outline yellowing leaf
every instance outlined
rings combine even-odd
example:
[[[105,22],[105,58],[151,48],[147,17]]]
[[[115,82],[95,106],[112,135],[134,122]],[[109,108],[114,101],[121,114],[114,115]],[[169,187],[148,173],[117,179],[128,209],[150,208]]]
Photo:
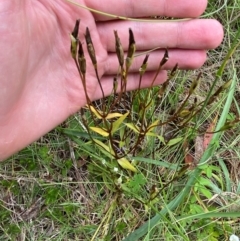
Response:
[[[90,129],[99,134],[105,137],[109,136],[109,133],[105,130],[101,128],[95,127],[90,127]]]
[[[104,118],[109,119],[110,119],[123,116],[121,113],[110,113]]]
[[[89,105],[88,107],[91,111],[91,112],[95,114],[95,115],[98,119],[102,119],[102,116],[99,114],[102,114],[101,111],[97,111],[93,106]]]
[[[91,105],[87,107],[91,110],[91,112],[99,119],[103,119],[104,113],[102,111],[98,110],[97,110]],[[106,119],[110,119],[123,116],[123,114],[119,113],[110,113],[104,118]]]
[[[126,158],[122,158],[117,160],[119,165],[124,169],[129,170],[135,172],[137,172],[137,170]]]
[[[112,131],[111,132],[112,134],[116,132],[121,124],[122,124],[126,117],[128,116],[129,112],[126,113],[119,118],[115,121],[113,122],[112,127]]]
[[[154,128],[159,124],[159,120],[157,120],[153,122],[148,128],[149,132],[150,131]]]
[[[180,117],[187,117],[190,113],[191,112],[187,109],[183,109],[179,114]]]
[[[106,145],[102,142],[96,139],[93,139],[96,144],[97,144],[109,153],[113,156],[114,154],[113,150],[108,146]]]
[[[146,135],[148,136],[152,136],[157,137],[159,136],[155,133],[151,132],[147,132]]]
[[[139,131],[137,127],[131,123],[125,123],[125,125],[134,131],[134,132],[139,133]]]

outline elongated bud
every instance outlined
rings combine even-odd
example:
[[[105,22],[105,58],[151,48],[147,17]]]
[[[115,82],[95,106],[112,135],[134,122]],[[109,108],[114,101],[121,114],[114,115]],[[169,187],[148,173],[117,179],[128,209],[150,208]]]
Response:
[[[196,108],[197,104],[197,100],[198,102],[197,97],[195,97],[194,100],[194,102],[188,110],[191,111],[192,111]]]
[[[115,41],[115,47],[119,63],[121,67],[123,67],[124,61],[124,52],[122,46],[122,45],[118,36],[117,30],[116,32],[114,29]]]
[[[216,91],[211,97],[208,103],[209,104],[211,104],[216,99],[218,95],[230,86],[232,82],[232,79],[229,80],[217,89]]]
[[[70,35],[71,43],[70,51],[73,59],[76,59],[78,44],[79,40],[74,38],[73,35]]]
[[[167,86],[167,84],[163,83],[159,90],[158,95],[159,98],[162,98],[166,90]]]
[[[79,40],[78,39],[78,35],[80,20],[78,20],[80,19],[76,20],[75,26],[73,31],[70,36],[71,40],[71,45],[70,49],[72,57],[75,59],[76,59],[78,44]]]
[[[231,78],[230,80],[229,80],[225,83],[222,85],[222,89],[224,90],[228,88],[229,88],[230,84],[231,86],[232,80]]]
[[[198,74],[200,75],[198,75],[196,80],[193,81],[190,87],[189,91],[189,95],[190,95],[194,92],[198,85],[201,75],[201,73]]]
[[[84,76],[86,72],[86,60],[85,58],[83,49],[82,44],[83,43],[79,42],[78,57],[78,62],[80,70],[81,71]]]
[[[131,29],[129,29],[129,44],[127,56],[126,61],[126,69],[129,69],[130,65],[131,66],[133,58],[134,58],[134,54],[136,49],[136,46],[134,37],[133,33]]]
[[[117,78],[115,77],[114,77],[113,82],[113,86],[114,96],[117,92],[118,84]]]
[[[174,77],[178,69],[178,62],[171,71],[170,76],[173,77]]]
[[[155,186],[157,185],[153,185],[151,188],[150,193],[150,200],[152,200],[156,198],[159,193],[159,189]]]
[[[131,29],[129,29],[129,45],[127,57],[130,58],[132,58],[135,52],[135,41],[133,33]]]
[[[163,57],[160,63],[160,67],[161,67],[168,61],[169,57],[168,53],[168,49],[166,49]]]
[[[235,120],[231,121],[227,121],[224,126],[223,126],[216,132],[223,131],[224,131],[235,127],[237,123],[238,125],[240,120],[240,119],[238,116]]]
[[[191,112],[187,109],[182,109],[184,110],[180,111],[179,116],[183,118],[184,117],[190,116],[189,115]]]
[[[90,33],[88,27],[86,29],[86,33],[85,37],[87,45],[87,49],[93,65],[94,65],[95,68],[97,64],[97,62],[95,52],[95,51],[92,41]]]
[[[147,68],[147,63],[149,56],[149,55],[148,53],[145,57],[143,62],[139,70],[141,76],[144,74]]]
[[[73,32],[72,31],[72,35],[76,40],[78,38],[78,34],[79,30],[80,19],[79,19],[77,20],[76,21],[75,26]]]
[[[217,94],[215,93],[209,98],[209,102],[208,100],[207,105],[209,105],[213,103],[216,99],[217,98]]]

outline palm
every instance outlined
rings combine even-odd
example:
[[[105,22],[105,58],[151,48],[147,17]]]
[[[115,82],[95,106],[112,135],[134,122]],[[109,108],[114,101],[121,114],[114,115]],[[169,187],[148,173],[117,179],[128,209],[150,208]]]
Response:
[[[104,63],[107,57],[107,52],[100,43],[99,38],[94,19],[91,13],[75,7],[63,2],[61,8],[53,9],[56,15],[55,18],[48,18],[51,14],[47,8],[45,8],[44,17],[40,15],[35,17],[35,22],[38,26],[40,21],[45,22],[44,25],[48,31],[44,31],[39,28],[32,34],[33,38],[35,37],[36,44],[40,44],[42,49],[38,57],[40,61],[35,60],[35,64],[33,67],[37,73],[33,81],[37,82],[44,81],[41,95],[45,96],[47,102],[50,101],[54,101],[54,108],[65,108],[66,114],[69,115],[69,110],[72,113],[85,103],[85,99],[81,82],[74,62],[70,54],[70,39],[69,35],[73,28],[76,20],[80,17],[85,20],[83,24],[81,21],[80,28],[80,34],[81,42],[84,38],[84,32],[87,25],[91,30],[99,62],[99,75],[103,75],[103,67],[100,63]],[[97,85],[95,76],[90,63],[87,63],[88,73],[88,94],[91,98],[94,94]],[[42,62],[41,71],[38,71],[39,67],[39,62]],[[43,72],[46,76],[43,80],[42,76]],[[68,8],[72,9],[66,12],[67,7]],[[58,102],[59,98],[62,100]]]
[[[30,11],[21,14],[18,19],[11,19],[19,30],[17,36],[11,37],[12,33],[9,31],[5,33],[7,39],[18,44],[13,55],[18,61],[14,71],[18,80],[18,84],[14,89],[10,88],[11,92],[18,92],[4,96],[10,100],[1,102],[12,104],[11,98],[14,96],[20,98],[24,92],[24,99],[31,96],[31,101],[35,103],[35,108],[39,108],[36,105],[45,103],[46,107],[54,106],[54,108],[65,108],[66,112],[75,107],[83,103],[82,87],[73,61],[70,55],[69,50],[70,42],[69,35],[75,23],[75,20],[81,16],[85,24],[89,24],[89,27],[93,33],[94,39],[98,38],[94,19],[92,15],[85,10],[81,10],[74,7],[68,11],[65,10],[72,7],[62,1],[60,8],[55,9],[54,4],[49,3],[42,8],[42,11],[38,11],[39,7],[36,2],[30,1],[25,1],[25,5],[29,4],[33,5]],[[96,86],[95,81],[97,79],[91,76],[91,71],[88,71],[89,96],[91,97],[94,93]],[[101,41],[94,41],[99,44],[95,46],[101,64],[107,56],[105,49],[98,43]],[[26,21],[31,23],[28,29],[26,26]],[[100,75],[104,70],[99,66]],[[10,71],[5,67],[6,76]],[[22,70],[24,70],[24,74],[18,75]],[[14,81],[16,84],[16,78],[12,78]],[[5,84],[12,84],[10,81]],[[8,65],[12,70],[12,65]],[[24,87],[19,88],[20,84]],[[81,31],[85,31],[82,27]],[[27,86],[25,82],[29,82]]]

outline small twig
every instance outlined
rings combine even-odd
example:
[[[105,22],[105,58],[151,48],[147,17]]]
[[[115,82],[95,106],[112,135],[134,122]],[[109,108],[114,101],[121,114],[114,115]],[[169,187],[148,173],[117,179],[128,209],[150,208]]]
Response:
[[[132,18],[126,17],[112,14],[96,10],[97,9],[90,8],[86,6],[75,2],[71,0],[64,0],[71,3],[77,6],[87,10],[91,12],[99,14],[105,16],[115,19],[118,19],[130,21],[147,22],[173,22],[186,21],[191,20],[191,18],[175,19],[150,19]]]

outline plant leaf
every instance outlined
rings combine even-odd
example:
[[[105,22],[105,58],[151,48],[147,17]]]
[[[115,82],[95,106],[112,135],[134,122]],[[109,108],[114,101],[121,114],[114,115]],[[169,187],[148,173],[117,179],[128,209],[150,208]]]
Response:
[[[135,172],[137,172],[137,170],[126,158],[122,158],[117,160],[119,165],[124,169],[129,170]]]
[[[128,115],[130,113],[128,112],[126,113],[120,117],[115,121],[113,122],[112,127],[111,133],[113,134],[117,131],[119,127],[123,122]]]
[[[94,113],[95,116],[99,119],[103,119],[103,118],[104,114],[102,111],[98,110],[95,109],[94,106],[90,105],[88,107],[92,113]],[[123,116],[123,114],[119,113],[110,113],[105,117],[104,118],[106,119],[110,119]]]
[[[105,150],[110,154],[111,154],[111,157],[113,157],[114,153],[113,151],[110,147],[106,145],[102,142],[96,139],[93,139],[96,144],[97,144]]]
[[[148,128],[149,132],[153,129],[159,124],[159,120],[157,120],[153,122]]]
[[[149,136],[157,137],[159,136],[155,133],[151,132],[147,132],[146,135]]]
[[[218,115],[216,115],[216,116],[212,122],[207,129],[206,133],[204,134],[203,145],[203,149],[206,150],[208,146],[212,139],[214,132],[216,124],[218,119]]]
[[[101,111],[98,111],[91,105],[86,106],[89,108],[92,113],[94,113],[94,114],[98,119],[102,119],[102,116],[98,113],[101,113]]]
[[[167,144],[167,146],[172,146],[182,141],[183,138],[182,137],[178,137],[178,138],[171,139]]]
[[[135,132],[139,134],[140,133],[138,129],[134,124],[130,123],[126,123],[124,124]]]
[[[122,117],[123,115],[120,113],[116,113],[118,112],[114,113],[110,113],[104,118],[106,119],[110,119],[118,117]]]
[[[101,128],[97,127],[90,127],[90,129],[99,134],[105,137],[109,136],[109,133],[105,130]]]

